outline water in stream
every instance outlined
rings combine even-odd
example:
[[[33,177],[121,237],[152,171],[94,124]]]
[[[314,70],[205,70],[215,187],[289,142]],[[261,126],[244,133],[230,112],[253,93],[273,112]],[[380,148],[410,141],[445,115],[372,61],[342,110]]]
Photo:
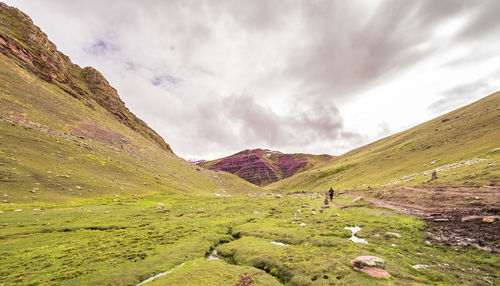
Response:
[[[346,225],[345,229],[347,229],[351,231],[352,232],[352,236],[348,239],[356,243],[361,243],[368,244],[368,243],[365,239],[359,238],[355,236],[355,233],[361,230],[361,228],[357,226],[351,227],[347,227]]]

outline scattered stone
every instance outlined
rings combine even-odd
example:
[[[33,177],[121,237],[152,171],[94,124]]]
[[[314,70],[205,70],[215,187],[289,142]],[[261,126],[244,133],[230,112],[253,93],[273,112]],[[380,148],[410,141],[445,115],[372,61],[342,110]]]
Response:
[[[298,225],[302,226],[306,226],[306,223],[302,222],[302,223]]]
[[[36,191],[32,189],[33,190],[28,191],[32,193],[33,193],[37,192]]]
[[[481,216],[465,216],[467,217],[462,217],[461,220],[461,222],[464,222],[472,220],[478,220],[484,218]]]
[[[295,221],[301,221],[301,218],[297,217],[293,217],[292,220]]]
[[[8,226],[8,223],[4,223],[4,224],[1,225],[3,226]]]
[[[471,174],[469,177],[469,179],[472,179],[477,177],[477,175],[475,174]]]
[[[496,221],[495,220],[499,219],[498,218],[497,216],[490,216],[488,217],[484,217],[482,220],[482,222],[488,223],[492,223]]]
[[[262,213],[259,211],[255,211],[252,213],[257,215]]]
[[[274,197],[276,198],[282,198],[282,195],[279,195],[279,194]]]
[[[316,212],[315,211],[311,211],[312,216],[313,215],[316,215]]]
[[[329,205],[324,205],[320,208],[327,209],[332,207]]]
[[[319,210],[320,213],[324,213],[324,210],[322,209]]]
[[[431,180],[437,180],[438,179],[437,175],[437,171],[435,170],[433,171],[431,177],[432,175]]]
[[[109,211],[105,211],[105,214],[109,214]]]
[[[22,212],[22,209],[18,209],[16,210],[14,211],[16,212]]]
[[[415,264],[417,265],[413,265],[411,266],[415,269],[424,269],[429,267],[429,265],[421,264]]]
[[[492,150],[492,153],[499,152],[500,150],[500,148],[496,148]]]
[[[301,213],[302,211],[303,210],[299,209],[295,211],[298,213]]]
[[[398,237],[402,237],[399,233],[391,232],[386,232],[386,234],[392,235]]]
[[[8,203],[8,200],[2,200],[3,203]]]
[[[449,222],[449,219],[445,218],[437,218],[432,221],[436,222]]]
[[[362,197],[359,197],[355,198],[352,202],[354,203],[362,200]]]
[[[331,216],[337,217],[341,215],[338,213],[336,213]]]
[[[307,204],[303,204],[302,207],[303,208],[307,208],[309,206]]]
[[[310,210],[315,211],[316,211],[316,208],[314,208]]]
[[[46,222],[45,224],[46,226],[50,226],[52,224],[50,222]]]
[[[0,210],[0,214],[3,214],[3,211]]]

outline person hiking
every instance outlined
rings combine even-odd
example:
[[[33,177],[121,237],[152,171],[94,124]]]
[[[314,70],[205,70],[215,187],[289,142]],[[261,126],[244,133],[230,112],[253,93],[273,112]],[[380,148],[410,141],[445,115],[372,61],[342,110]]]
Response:
[[[334,191],[332,187],[331,187],[329,191],[330,202],[331,201],[332,201],[334,193]]]

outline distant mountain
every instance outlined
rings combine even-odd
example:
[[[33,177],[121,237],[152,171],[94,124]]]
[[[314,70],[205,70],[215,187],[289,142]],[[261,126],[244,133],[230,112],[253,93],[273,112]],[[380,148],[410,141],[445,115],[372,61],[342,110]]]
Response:
[[[273,151],[265,149],[248,149],[224,158],[199,163],[200,166],[213,170],[223,171],[235,174],[251,183],[259,186],[263,186],[291,176],[298,172],[309,169],[313,167],[335,158],[330,155],[319,155],[303,154],[299,153],[295,154],[285,154],[277,151]]]

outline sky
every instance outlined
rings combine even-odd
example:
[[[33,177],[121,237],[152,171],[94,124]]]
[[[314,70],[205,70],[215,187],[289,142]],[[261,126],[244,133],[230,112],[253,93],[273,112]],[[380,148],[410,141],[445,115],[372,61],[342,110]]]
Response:
[[[355,0],[336,1],[220,0],[135,0],[5,0],[7,4],[18,8],[28,14],[58,48],[80,66],[92,66],[99,70],[117,90],[129,109],[161,135],[178,156],[188,159],[214,159],[252,148],[265,148],[288,153],[340,154],[423,122],[477,100],[500,89],[500,0],[359,1]]]

